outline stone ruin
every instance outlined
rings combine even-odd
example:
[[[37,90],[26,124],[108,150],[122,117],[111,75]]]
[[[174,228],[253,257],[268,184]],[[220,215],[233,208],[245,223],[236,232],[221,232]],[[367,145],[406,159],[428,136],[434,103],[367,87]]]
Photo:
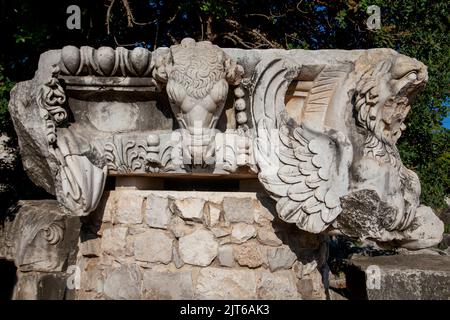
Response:
[[[12,91],[9,108],[17,134],[24,168],[33,182],[55,196],[56,200],[21,201],[13,219],[5,222],[0,238],[0,257],[13,261],[18,270],[13,299],[326,299],[327,239],[331,234],[376,242],[382,248],[403,248],[415,250],[433,246],[442,241],[443,225],[430,208],[419,204],[420,184],[417,175],[402,164],[396,143],[405,127],[403,123],[414,97],[427,82],[427,68],[421,62],[388,49],[354,50],[257,50],[223,49],[206,41],[199,42],[186,38],[179,44],[150,51],[146,49],[67,47],[42,53],[34,79],[17,84]]]

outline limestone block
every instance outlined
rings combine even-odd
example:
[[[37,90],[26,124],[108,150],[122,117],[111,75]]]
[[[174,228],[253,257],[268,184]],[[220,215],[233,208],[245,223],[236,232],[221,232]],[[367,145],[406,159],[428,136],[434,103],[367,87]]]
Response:
[[[254,219],[256,223],[263,226],[267,225],[271,225],[271,222],[274,221],[276,214],[277,216],[276,211],[273,205],[273,203],[267,201],[267,199],[262,198],[254,202],[255,209],[254,214]]]
[[[204,212],[206,225],[210,227],[213,227],[219,223],[220,217],[222,211],[221,207],[217,204],[211,202],[207,202],[205,206],[205,210]]]
[[[316,260],[311,260],[313,261],[303,263],[299,261],[295,261],[293,269],[297,277],[297,278],[301,279],[309,275],[314,272],[317,268],[318,264]]]
[[[307,232],[318,234],[329,229],[362,239],[370,238],[382,245],[418,249],[436,245],[441,241],[442,228],[432,211],[420,207],[420,181],[416,174],[404,166],[396,149],[397,142],[405,128],[404,121],[415,97],[428,81],[427,68],[423,63],[388,49],[333,51],[223,49],[209,43],[186,38],[179,44],[150,51],[146,49],[67,47],[42,53],[34,79],[17,84],[10,93],[9,111],[18,137],[23,165],[31,180],[55,196],[65,214],[86,217],[98,207],[108,175],[117,176],[117,186],[131,188],[113,191],[118,198],[112,202],[114,208],[105,212],[104,219],[115,224],[133,225],[143,223],[142,193],[133,193],[131,189],[150,185],[156,188],[163,188],[159,177],[148,178],[150,174],[167,175],[191,175],[195,177],[236,175],[244,188],[265,189],[272,197],[241,194],[220,199],[220,194],[209,200],[199,194],[180,197],[176,192],[170,209],[182,218],[215,227],[221,218],[218,209],[209,206],[209,202],[222,203],[224,219],[221,224],[244,223],[268,226],[276,217]],[[168,224],[165,210],[162,216],[145,218],[150,226],[164,229]],[[169,104],[158,109],[156,96],[144,93],[162,89],[157,95]],[[5,151],[5,137],[0,137],[0,158]],[[270,147],[283,140],[274,151]],[[75,92],[86,98],[81,101]],[[4,162],[11,163],[7,155]]]
[[[229,267],[233,267],[234,264],[233,247],[230,245],[219,246],[218,256],[219,264],[222,266]]]
[[[140,268],[135,264],[130,264],[128,265],[123,265],[118,268],[114,269],[107,270],[106,274],[107,274],[104,285],[104,293],[108,298],[116,300],[133,300],[141,298],[141,286],[142,276]]]
[[[290,271],[281,271],[274,273],[263,271],[258,274],[257,283],[257,293],[258,299],[276,300],[297,299],[302,299],[301,295],[298,293],[296,285],[296,280]]]
[[[172,259],[176,268],[178,269],[182,267],[184,265],[184,261],[181,259],[178,248],[175,246],[173,246],[172,257]]]
[[[413,221],[414,225],[405,231],[405,238],[402,240],[404,248],[409,249],[416,250],[422,248],[432,247],[441,241],[443,237],[444,227],[444,223],[436,216],[431,208],[426,206],[419,206],[417,209],[415,218]]]
[[[133,193],[125,192],[123,193],[118,193],[117,198],[113,220],[115,223],[126,224],[138,224],[142,222],[143,216],[143,200],[142,196]]]
[[[225,219],[228,222],[244,222],[250,224],[254,223],[254,207],[252,198],[242,198],[224,197],[223,202],[223,207]]]
[[[150,262],[159,262],[164,264],[168,264],[172,260],[172,256],[173,240],[167,233],[161,230],[155,229],[149,229],[135,236],[134,245],[134,253],[135,259],[139,261]]]
[[[115,255],[123,254],[126,248],[126,242],[128,231],[128,227],[113,227],[104,230],[102,237],[101,247],[104,252],[108,254]]]
[[[194,299],[194,292],[192,275],[192,271],[172,272],[170,271],[164,272],[149,270],[145,270],[143,274],[143,294],[145,299],[170,300],[177,299],[175,300],[186,299]]]
[[[93,238],[91,239],[85,239],[87,240],[81,242],[80,245],[80,250],[82,255],[86,257],[97,257],[101,255],[101,247],[102,239],[100,238]]]
[[[252,238],[256,236],[256,228],[251,225],[250,225],[243,223],[238,223],[234,225],[233,226],[231,234],[231,242],[236,243],[243,243]]]
[[[225,237],[231,234],[231,228],[227,227],[214,227],[209,230],[214,234],[214,235],[216,238],[220,238]]]
[[[89,263],[88,261],[88,265],[82,270],[80,277],[81,285],[82,290],[88,291],[99,292],[97,293],[103,292],[103,285],[104,279],[103,272],[103,268],[95,263]]]
[[[258,228],[257,234],[257,238],[261,244],[271,246],[275,246],[273,247],[279,246],[282,244],[282,240],[276,234],[274,229],[270,226],[264,226],[266,227],[262,227]]]
[[[199,299],[235,299],[239,300],[246,299],[256,299],[256,285],[257,277],[254,271],[250,270],[224,269],[225,268],[204,268],[200,270],[195,287],[196,297]]]
[[[297,258],[296,254],[287,246],[281,246],[283,247],[271,248],[268,249],[268,261],[270,269],[272,272],[283,269],[288,269],[292,267]]]
[[[321,273],[315,268],[309,275],[297,281],[297,288],[303,299],[312,300],[326,300],[326,294]]]
[[[171,208],[173,212],[177,214],[184,219],[189,220],[198,221],[202,221],[203,217],[203,211],[205,204],[205,200],[198,198],[187,198],[185,199],[175,199],[172,204]]]
[[[169,224],[169,229],[177,239],[179,238],[190,234],[196,230],[196,227],[193,225],[187,224],[184,220],[177,216],[174,216],[171,221],[170,226]]]
[[[155,228],[167,229],[171,219],[172,215],[171,211],[169,209],[169,201],[167,197],[162,197],[151,195],[146,199],[146,203],[144,219],[148,226]]]
[[[250,268],[257,268],[263,264],[263,258],[258,244],[249,242],[243,244],[238,246],[234,246],[233,251],[234,257],[238,263],[238,264],[242,266],[246,266]]]
[[[218,249],[219,245],[210,231],[199,229],[189,235],[179,238],[179,252],[181,257],[184,262],[193,265],[204,266],[208,266],[214,259],[218,253]]]
[[[106,223],[113,222],[113,219],[114,213],[116,209],[116,202],[117,200],[116,195],[117,193],[109,191],[105,191],[102,196],[99,203],[98,207],[96,209],[91,215],[101,217],[99,220]]]
[[[347,279],[347,287],[351,294],[350,298],[354,298],[374,300],[450,300],[450,256],[425,255],[421,255],[399,255],[368,257],[357,255],[353,256],[349,262],[352,267],[346,275]]]

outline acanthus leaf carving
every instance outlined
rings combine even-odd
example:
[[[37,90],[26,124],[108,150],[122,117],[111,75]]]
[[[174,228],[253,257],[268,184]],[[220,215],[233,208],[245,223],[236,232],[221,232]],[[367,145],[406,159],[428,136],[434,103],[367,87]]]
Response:
[[[113,142],[107,142],[104,147],[105,152],[105,156],[107,163],[108,168],[115,171],[119,173],[130,173],[142,167],[142,163],[139,161],[140,155],[135,149],[136,142],[129,140],[125,140],[118,138],[115,135],[113,138]]]

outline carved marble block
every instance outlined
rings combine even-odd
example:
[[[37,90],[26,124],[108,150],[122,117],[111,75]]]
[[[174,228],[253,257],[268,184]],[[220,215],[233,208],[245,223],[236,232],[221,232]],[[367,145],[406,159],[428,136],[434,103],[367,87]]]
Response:
[[[107,176],[181,177],[206,176],[214,183],[225,176],[230,179],[257,178],[275,202],[279,218],[309,233],[338,234],[375,241],[384,246],[399,246],[415,249],[436,245],[442,239],[443,225],[430,208],[419,205],[420,183],[417,175],[402,164],[396,145],[405,127],[403,123],[415,96],[427,81],[427,68],[421,62],[388,49],[354,50],[257,50],[223,49],[206,41],[200,42],[187,38],[177,45],[151,52],[145,49],[67,47],[43,53],[34,79],[16,84],[12,92],[9,108],[18,135],[24,167],[34,182],[56,196],[61,208],[69,215],[86,216],[96,208],[102,195]]]

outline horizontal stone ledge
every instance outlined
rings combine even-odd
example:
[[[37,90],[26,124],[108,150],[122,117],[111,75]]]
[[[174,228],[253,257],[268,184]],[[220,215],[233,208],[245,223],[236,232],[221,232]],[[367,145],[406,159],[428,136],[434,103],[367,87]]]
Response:
[[[60,76],[60,79],[64,80],[68,90],[88,90],[91,88],[96,88],[97,90],[101,87],[108,87],[108,89],[113,88],[119,90],[137,90],[156,91],[156,87],[152,78],[144,77],[140,78],[122,77],[112,77],[90,76]]]
[[[254,179],[257,177],[257,173],[247,172],[249,173],[228,173],[230,174],[223,173],[201,172],[174,172],[154,173],[134,172],[124,173],[120,173],[114,170],[108,170],[108,176],[119,177],[144,177],[167,178],[165,177],[176,178],[194,179],[203,178],[208,178],[215,177],[213,178],[234,179],[244,180],[247,179]]]

